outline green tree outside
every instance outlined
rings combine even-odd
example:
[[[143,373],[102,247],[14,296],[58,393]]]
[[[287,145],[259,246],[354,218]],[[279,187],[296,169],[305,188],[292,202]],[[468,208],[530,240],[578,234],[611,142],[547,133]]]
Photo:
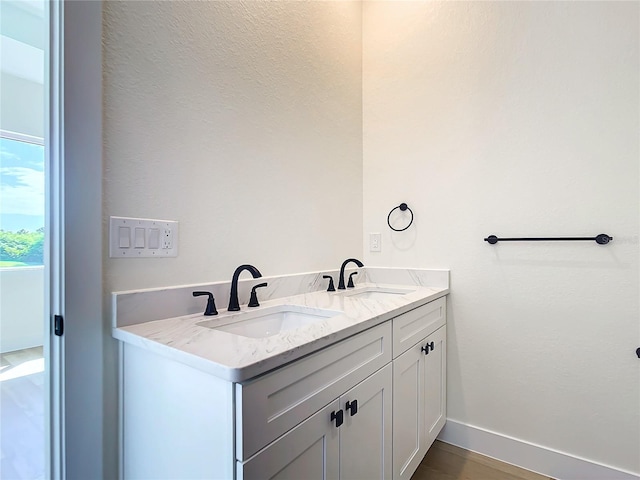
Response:
[[[40,228],[34,232],[23,230],[15,232],[0,230],[0,266],[33,265],[42,265],[44,257],[44,228]]]

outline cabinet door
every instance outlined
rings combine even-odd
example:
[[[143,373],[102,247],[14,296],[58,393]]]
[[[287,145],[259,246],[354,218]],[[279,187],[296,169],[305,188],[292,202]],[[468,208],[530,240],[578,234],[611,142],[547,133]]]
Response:
[[[244,480],[277,480],[334,480],[339,478],[339,440],[340,430],[331,419],[332,412],[337,412],[340,408],[338,399],[334,401],[288,432],[245,462],[237,461],[237,480]]]
[[[426,342],[429,346],[434,345],[429,350],[428,354],[424,355],[425,368],[424,371],[425,379],[424,383],[425,387],[424,428],[426,439],[425,443],[427,449],[431,446],[444,425],[446,421],[446,326],[443,326],[427,338]]]
[[[423,342],[415,345],[393,361],[393,480],[409,480],[421,461],[427,449],[423,444],[424,440],[424,368],[425,364],[421,350]]]
[[[340,408],[344,410],[345,422],[340,428],[340,480],[383,480],[392,478],[392,368],[391,363],[387,365],[344,394],[340,399]]]
[[[270,443],[306,419],[391,361],[392,326],[389,321],[273,371],[256,379],[236,385],[236,460],[246,460]]]
[[[393,480],[409,480],[446,422],[446,324],[415,345],[393,361]]]

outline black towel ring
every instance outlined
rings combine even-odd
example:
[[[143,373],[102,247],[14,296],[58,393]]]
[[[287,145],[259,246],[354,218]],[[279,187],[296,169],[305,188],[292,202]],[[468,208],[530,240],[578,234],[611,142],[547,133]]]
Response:
[[[389,213],[387,220],[388,226],[393,230],[398,232],[406,230],[410,227],[413,222],[414,218],[413,212],[412,211],[408,206],[406,203],[401,203],[400,205],[392,209]],[[399,210],[404,211],[408,210],[411,214],[411,219],[408,225],[405,227],[401,229],[397,229],[392,226],[390,222],[390,218],[392,214],[396,209],[401,209]]]

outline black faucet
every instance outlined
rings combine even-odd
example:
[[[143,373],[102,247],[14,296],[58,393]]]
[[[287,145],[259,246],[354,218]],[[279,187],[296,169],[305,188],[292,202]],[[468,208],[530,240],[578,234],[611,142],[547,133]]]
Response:
[[[193,294],[194,297],[201,296],[208,296],[207,305],[204,314],[206,316],[211,316],[219,314],[216,309],[215,302],[212,292],[200,291],[194,291]]]
[[[257,296],[256,289],[265,287],[269,284],[266,282],[255,285],[251,290],[250,299],[250,300],[248,304],[248,307],[256,307],[260,306]]]
[[[362,262],[354,258],[350,258],[350,259],[345,260],[342,264],[340,271],[339,282],[338,289],[346,289],[345,285],[344,272],[346,265],[351,262],[355,263],[359,266],[357,267],[362,267],[364,266]]]
[[[335,291],[334,282],[332,276],[328,275],[323,275],[323,279],[329,279],[329,284],[327,290],[329,292],[333,292]]]
[[[243,270],[248,270],[252,274],[253,278],[258,278],[262,276],[262,275],[258,269],[252,265],[244,264],[237,267],[234,273],[232,278],[230,298],[228,307],[227,311],[239,311],[240,309],[238,298],[237,285],[238,287],[238,278],[240,274]]]

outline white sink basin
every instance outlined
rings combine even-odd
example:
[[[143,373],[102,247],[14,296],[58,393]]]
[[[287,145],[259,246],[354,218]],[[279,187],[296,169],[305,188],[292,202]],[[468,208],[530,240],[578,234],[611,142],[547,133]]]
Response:
[[[393,296],[403,295],[414,292],[415,289],[383,287],[365,287],[347,291],[341,295],[344,296],[376,300],[385,300]]]
[[[199,322],[197,325],[230,333],[241,336],[253,338],[263,338],[279,334],[288,330],[292,330],[318,322],[343,313],[338,311],[319,309],[296,305],[279,305],[258,310],[239,313],[231,316]]]

